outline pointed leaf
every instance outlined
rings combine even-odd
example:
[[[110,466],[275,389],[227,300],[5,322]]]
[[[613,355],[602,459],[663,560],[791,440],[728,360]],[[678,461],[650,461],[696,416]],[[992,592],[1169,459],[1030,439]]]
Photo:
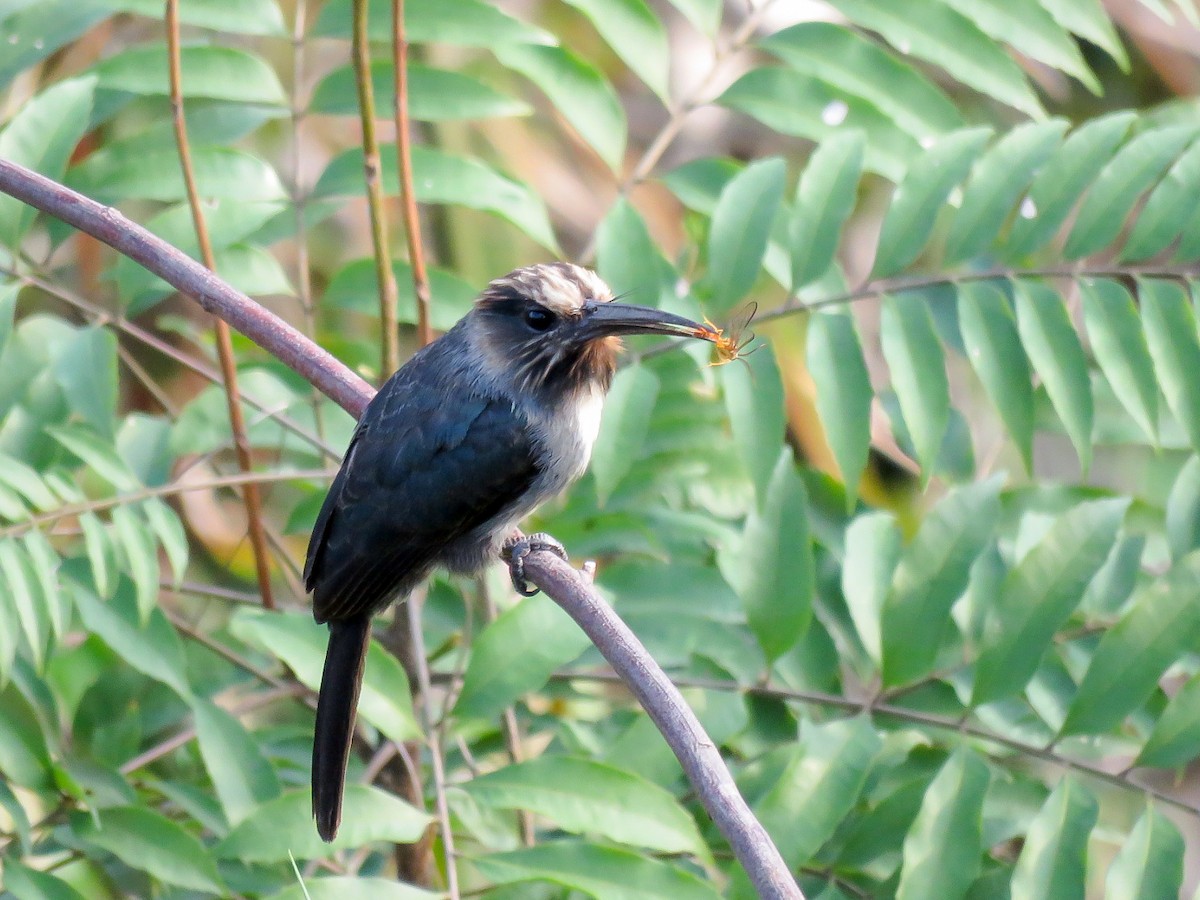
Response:
[[[949,757],[926,791],[919,813],[905,837],[897,900],[941,900],[945,898],[962,897],[980,870],[983,847],[981,830],[983,803],[990,779],[988,767],[972,750],[960,749]]]
[[[73,425],[49,427],[45,430],[59,443],[86,464],[98,475],[121,492],[137,491],[141,485],[115,450],[111,442],[104,441],[88,428]]]
[[[924,675],[934,664],[942,637],[950,626],[950,609],[966,589],[973,563],[989,544],[1000,515],[1000,479],[992,479],[952,490],[926,517],[913,541],[904,550],[896,569],[890,593],[884,606],[882,623],[884,684],[891,686],[907,682]],[[914,641],[913,635],[923,635],[922,640]]]
[[[303,881],[270,896],[269,900],[444,900],[446,895],[441,892],[431,892],[388,877],[366,877],[361,875],[306,877]]]
[[[884,297],[880,330],[883,354],[889,368],[893,386],[925,479],[934,471],[949,421],[949,387],[942,350],[926,298],[917,292]]]
[[[1083,311],[1089,340],[1096,360],[1118,399],[1153,444],[1157,444],[1159,395],[1153,362],[1133,299],[1124,286],[1116,281],[1084,279],[1079,282]]]
[[[793,292],[823,275],[833,261],[844,223],[854,208],[862,166],[864,138],[861,132],[848,132],[830,138],[819,144],[810,157],[799,179],[789,230],[792,271],[791,288]]]
[[[5,862],[5,881],[7,890],[15,897],[20,897],[24,900],[84,900],[84,897],[67,882],[48,872],[26,867],[10,856]]]
[[[1135,201],[1158,180],[1179,154],[1198,134],[1194,125],[1164,127],[1144,132],[1131,139],[1102,170],[1092,185],[1078,214],[1063,252],[1068,259],[1077,259],[1099,251],[1116,238]]]
[[[605,402],[599,431],[592,450],[591,467],[596,485],[597,501],[603,505],[640,455],[649,427],[659,389],[659,380],[653,372],[639,364],[622,368],[614,379]]]
[[[1056,234],[1073,208],[1081,193],[1090,186],[1121,143],[1137,116],[1133,112],[1123,111],[1096,118],[1075,129],[1039,171],[1021,205],[1006,242],[1005,251],[1010,258],[1019,258],[1040,248]]]
[[[111,517],[116,538],[125,562],[125,567],[136,590],[137,605],[142,622],[146,622],[158,601],[160,571],[156,544],[148,529],[135,515],[129,507],[119,506],[112,510]]]
[[[1200,636],[1200,606],[1196,602],[1195,587],[1200,574],[1200,554],[1193,553],[1175,565],[1169,573],[1143,592],[1117,623],[1103,635],[1063,724],[1060,734],[1099,734],[1116,726],[1150,697],[1164,672],[1192,647]]]
[[[175,822],[158,813],[144,807],[124,806],[93,811],[91,815],[82,812],[72,813],[69,826],[78,839],[108,851],[136,871],[144,872],[158,880],[192,890],[220,894],[225,893],[214,861],[201,842]]]
[[[735,587],[745,607],[749,624],[769,661],[774,661],[798,641],[809,625],[814,587],[814,566],[808,520],[808,498],[804,483],[796,469],[790,448],[784,448],[779,455],[761,507],[753,511],[747,518],[740,546],[730,563]]]
[[[665,28],[644,0],[567,0],[588,17],[609,46],[651,89],[664,102],[669,99],[669,77],[670,49]]]
[[[617,170],[621,165],[625,150],[627,131],[626,117],[617,93],[601,71],[589,61],[565,48],[528,44],[499,44],[494,48],[498,58],[506,66],[526,77],[545,93],[563,117],[611,169]]]
[[[1135,897],[1141,900],[1174,900],[1179,897],[1183,875],[1185,844],[1176,826],[1154,807],[1147,807],[1120,848],[1108,871],[1105,886],[1105,897]]]
[[[1166,507],[1166,534],[1172,558],[1176,562],[1200,545],[1200,457],[1192,455],[1180,470],[1168,496]]]
[[[850,616],[860,639],[874,663],[880,667],[882,663],[882,617],[885,604],[902,551],[902,538],[894,517],[890,513],[876,512],[855,517],[845,532],[845,555],[842,567],[842,590]]]
[[[1058,518],[1035,547],[1010,571],[995,604],[976,666],[972,706],[988,703],[1021,691],[1035,672],[1045,650],[1051,645],[1055,634],[1079,604],[1090,581],[1105,562],[1114,544],[1130,500],[1122,498],[1081,503]]]
[[[767,345],[744,359],[746,365],[724,365],[718,372],[737,455],[754,484],[758,506],[765,505],[768,488],[777,469],[780,450],[786,430],[783,383],[772,347]]]
[[[1001,230],[1036,174],[1060,145],[1068,123],[1060,118],[1046,122],[1021,124],[1005,134],[990,147],[974,167],[964,193],[962,201],[946,239],[943,265],[963,261],[983,252],[996,241]]]
[[[671,4],[685,16],[691,24],[705,34],[711,37],[716,35],[722,16],[722,0],[670,0]]]
[[[274,70],[262,58],[240,49],[219,46],[193,45],[180,48],[180,59],[184,95],[187,99],[202,98],[234,102],[286,106],[287,97]],[[98,87],[107,90],[146,95],[168,96],[170,92],[166,48],[160,44],[147,44],[129,48],[102,61],[91,70],[99,79]]]
[[[750,291],[759,274],[773,223],[780,206],[784,189],[785,167],[782,159],[773,158],[754,162],[739,173],[724,187],[713,212],[708,242],[709,282],[712,292],[711,309],[715,315],[725,314]]]
[[[982,147],[991,135],[991,129],[975,128],[953,133],[939,139],[915,159],[893,194],[892,201],[883,221],[871,278],[883,278],[901,271],[915,260],[927,242],[935,224],[938,213],[954,188],[965,178]]]
[[[553,36],[544,31],[520,21],[486,0],[458,0],[448,5],[442,0],[406,0],[404,10],[406,37],[412,43],[433,42],[458,46],[487,48],[527,42],[545,44],[553,43]],[[320,14],[311,32],[312,36],[351,39],[353,0],[329,0],[321,6]],[[389,4],[374,3],[369,6],[368,31],[370,41],[383,43],[390,42],[392,34],[392,18]]]
[[[329,857],[339,850],[355,848],[377,841],[412,843],[423,835],[431,818],[394,795],[370,785],[346,784],[344,800],[345,811],[337,839],[328,845],[319,838],[311,816],[311,796],[308,790],[291,791],[260,805],[213,848],[211,855],[244,863],[279,863],[287,861],[290,855],[297,859],[317,859]]]
[[[1031,824],[1014,870],[1011,885],[1011,900],[1083,900],[1085,895],[1087,842],[1098,816],[1098,805],[1093,794],[1068,775],[1059,782]]]
[[[852,510],[857,500],[858,486],[868,458],[870,443],[870,412],[873,392],[854,321],[849,314],[818,312],[810,317],[807,327],[806,362],[815,384],[817,409],[845,487],[847,509]]]
[[[1014,282],[1018,328],[1024,348],[1044,385],[1051,402],[1075,448],[1084,474],[1090,469],[1094,409],[1087,361],[1077,334],[1062,299],[1054,289],[1040,282],[1020,280]]]
[[[1017,445],[1028,472],[1032,472],[1032,444],[1034,424],[1034,406],[1029,363],[1022,346],[1011,304],[1002,291],[994,285],[984,282],[967,282],[959,287],[958,320],[967,357]]]
[[[115,435],[115,418],[118,395],[117,358],[117,341],[112,329],[95,326],[78,330],[63,346],[54,363],[54,374],[73,413],[93,428],[98,435],[111,442]]]
[[[178,153],[174,146],[135,149],[131,144],[110,144],[69,169],[66,183],[76,190],[105,204],[140,199],[176,202],[186,199],[186,189],[180,171]],[[285,199],[287,194],[274,168],[262,159],[235,148],[200,145],[191,148],[196,185],[201,197],[251,201],[273,201]]]
[[[1123,72],[1129,72],[1129,59],[1112,21],[1099,0],[1041,0],[1042,4],[1060,25],[1101,48],[1115,61]]]
[[[237,824],[261,804],[280,795],[281,789],[276,773],[257,743],[233,715],[206,699],[196,697],[191,704],[196,735],[202,758],[228,821]]]
[[[579,834],[598,834],[615,841],[669,853],[686,853],[706,857],[709,852],[692,818],[667,790],[634,774],[607,764],[577,757],[544,756],[528,762],[508,766],[472,779],[463,786],[465,791],[483,805],[498,809],[523,809],[550,820],[566,831]]]
[[[46,651],[46,640],[49,629],[45,614],[46,601],[38,590],[38,582],[31,569],[27,555],[23,551],[19,542],[13,539],[2,539],[0,543],[0,579],[17,618],[35,669],[41,671]]]
[[[63,636],[68,620],[68,612],[64,608],[64,603],[58,583],[57,572],[61,561],[46,535],[39,530],[35,529],[26,533],[22,539],[22,544],[28,560],[30,571],[36,582],[37,593],[41,599],[52,637],[56,640]]]
[[[822,80],[851,96],[862,98],[893,119],[899,128],[920,140],[961,127],[962,117],[950,99],[923,74],[864,37],[844,26],[828,22],[808,21],[775,32],[761,42],[762,48],[778,57],[796,71]]]
[[[868,719],[860,716],[807,727],[788,764],[777,781],[754,805],[755,814],[773,837],[785,861],[794,869],[809,862],[858,802],[873,761],[884,745]]]
[[[1200,188],[1200,142],[1193,142],[1171,166],[1167,173],[1154,188],[1143,207],[1138,213],[1131,232],[1119,255],[1122,261],[1138,261],[1154,256],[1167,248],[1180,234],[1194,209],[1187,199],[1195,195]]]
[[[869,0],[832,0],[832,5],[858,25],[877,32],[903,53],[941,67],[955,80],[1033,117],[1042,117],[1042,109],[1020,69],[1000,45],[989,38],[972,22],[953,9],[938,3],[924,4],[920,16],[914,17],[902,6],[876,3]]]
[[[466,120],[527,115],[532,111],[529,105],[505,94],[466,73],[409,63],[407,71],[408,81],[409,114],[412,120],[428,122]],[[308,110],[313,113],[339,115],[358,115],[359,101],[354,68],[348,65],[334,70],[316,86]],[[393,109],[394,89],[393,65],[390,59],[372,61],[371,68],[373,91],[377,108],[383,110]]]
[[[1144,747],[1135,761],[1134,765],[1164,768],[1176,768],[1187,764],[1200,755],[1200,675],[1196,675],[1183,684],[1160,715]]]
[[[288,32],[279,9],[274,0],[237,0],[237,2],[189,2],[180,5],[179,16],[182,24],[195,26],[223,33],[280,37],[288,36]],[[162,4],[154,0],[105,0],[111,9],[138,14],[159,21],[163,18]]]
[[[1200,368],[1200,343],[1195,316],[1184,289],[1173,281],[1154,279],[1138,279],[1138,293],[1147,342],[1161,388],[1171,412],[1183,428],[1194,448],[1200,449],[1200,382],[1195,377]]]
[[[575,659],[591,642],[565,612],[542,594],[522,601],[503,613],[475,639],[464,677],[463,688],[454,707],[455,716],[487,718],[499,713],[522,695],[542,687],[555,669]]]
[[[663,269],[666,265],[653,241],[643,218],[626,198],[618,197],[597,230],[596,270],[619,298],[629,296],[629,302],[657,307],[663,290]]]

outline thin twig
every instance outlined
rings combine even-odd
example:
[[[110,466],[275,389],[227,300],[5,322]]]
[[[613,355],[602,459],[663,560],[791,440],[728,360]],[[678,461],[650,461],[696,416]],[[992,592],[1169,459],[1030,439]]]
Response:
[[[394,111],[401,206],[416,304],[418,338],[422,346],[432,342],[433,336],[430,314],[431,291],[426,270],[419,215],[414,189],[410,142],[411,138],[407,83],[408,49],[404,18],[404,0],[392,0],[393,35]]]
[[[436,806],[440,834],[442,838],[447,892],[451,900],[459,900],[459,892],[455,846],[446,793],[446,777],[439,730],[433,727],[432,716],[431,680],[425,650],[419,604],[410,601],[404,604],[404,613],[409,619],[409,633],[419,681],[419,693],[422,700],[419,709],[422,729],[425,733],[433,770]]]
[[[175,138],[180,159],[180,166],[202,261],[210,271],[216,272],[215,259],[195,179],[187,133],[182,78],[178,0],[166,0],[166,22],[170,100]],[[243,473],[252,472],[253,464],[239,395],[237,369],[229,324],[214,315],[215,338],[226,397],[227,412],[238,466]],[[242,487],[243,501],[246,509],[248,534],[255,563],[256,575],[263,606],[271,610],[275,605],[271,583],[270,558],[262,522],[263,515],[261,498],[256,482],[246,482]]]
[[[368,23],[369,0],[353,0],[352,53],[362,129],[363,164],[375,269],[379,293],[381,339],[380,382],[385,381],[399,366],[399,340],[397,316],[397,290],[390,260],[386,216],[381,178],[381,161],[375,124],[376,114],[372,80]]]

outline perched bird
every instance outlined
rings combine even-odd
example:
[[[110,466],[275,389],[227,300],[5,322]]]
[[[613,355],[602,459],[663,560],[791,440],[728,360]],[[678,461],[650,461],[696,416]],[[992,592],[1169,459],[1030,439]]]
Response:
[[[598,430],[603,398],[612,381],[622,334],[659,334],[716,340],[720,332],[663,311],[613,302],[610,289],[593,272],[567,263],[523,267],[489,284],[470,312],[444,335],[419,351],[387,381],[365,410],[316,521],[308,549],[304,574],[316,621],[329,623],[330,636],[318,701],[312,763],[313,811],[321,838],[331,842],[339,828],[344,783],[372,616],[406,595],[438,565],[458,574],[475,572],[498,554],[519,521],[583,474]],[[514,584],[527,594],[521,561],[532,549],[562,549],[544,536],[534,536],[507,550]]]

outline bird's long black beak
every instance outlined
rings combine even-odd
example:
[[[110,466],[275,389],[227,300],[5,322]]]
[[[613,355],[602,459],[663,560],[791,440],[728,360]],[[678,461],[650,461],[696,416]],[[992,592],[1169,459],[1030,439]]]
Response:
[[[721,334],[709,326],[696,323],[688,319],[657,309],[615,302],[587,302],[584,307],[578,334],[584,341],[609,336],[640,334],[652,334],[696,338],[714,342]]]

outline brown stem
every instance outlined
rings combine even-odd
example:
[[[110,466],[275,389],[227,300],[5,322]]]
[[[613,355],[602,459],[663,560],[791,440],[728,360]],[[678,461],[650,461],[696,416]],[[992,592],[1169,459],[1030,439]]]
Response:
[[[370,47],[368,33],[368,16],[369,0],[353,0],[352,51],[363,139],[363,164],[375,269],[379,291],[381,339],[380,384],[399,367],[399,353],[397,313],[397,291],[390,261],[386,217],[380,172],[381,162],[375,123],[376,115],[371,72]]]
[[[392,0],[393,34],[394,109],[400,195],[412,278],[416,303],[418,338],[422,346],[431,342],[434,338],[430,319],[431,291],[426,270],[418,207],[414,192],[410,142],[411,138],[407,83],[407,64],[408,42],[406,37],[404,17],[404,0]]]

